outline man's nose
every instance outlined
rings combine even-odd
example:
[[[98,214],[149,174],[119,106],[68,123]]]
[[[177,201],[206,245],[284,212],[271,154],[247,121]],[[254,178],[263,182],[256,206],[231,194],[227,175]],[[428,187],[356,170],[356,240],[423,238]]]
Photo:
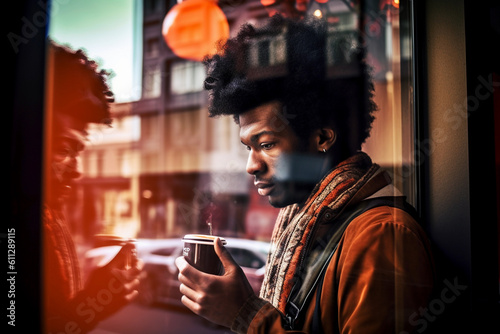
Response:
[[[80,155],[76,154],[77,155],[72,155],[68,157],[64,166],[65,170],[65,172],[69,177],[73,178],[77,178],[81,177],[82,173],[82,166],[81,159]]]
[[[81,175],[82,175],[83,171],[82,159],[80,155],[77,155],[75,158],[75,172]]]
[[[246,168],[247,173],[251,175],[256,175],[265,171],[265,164],[260,157],[260,156],[257,151],[251,150],[248,156],[248,158]]]

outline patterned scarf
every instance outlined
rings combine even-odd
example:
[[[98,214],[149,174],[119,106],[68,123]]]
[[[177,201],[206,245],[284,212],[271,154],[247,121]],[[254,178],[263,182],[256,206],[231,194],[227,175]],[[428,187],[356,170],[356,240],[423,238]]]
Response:
[[[293,286],[294,278],[300,261],[305,255],[306,244],[310,233],[313,229],[320,211],[326,207],[332,208],[334,216],[338,214],[360,188],[379,170],[379,166],[372,163],[371,159],[364,153],[360,152],[339,164],[325,176],[321,182],[316,185],[310,196],[301,208],[296,203],[280,210],[271,240],[272,250],[268,257],[266,274],[261,289],[260,296],[271,303],[282,312],[285,313],[285,307]]]
[[[63,218],[61,213],[52,209],[45,205],[43,209],[43,228],[44,242],[43,246],[44,260],[44,268],[45,282],[47,286],[47,293],[50,298],[50,303],[54,304],[56,300],[60,299],[67,300],[73,298],[82,287],[80,268],[75,246],[69,228]]]

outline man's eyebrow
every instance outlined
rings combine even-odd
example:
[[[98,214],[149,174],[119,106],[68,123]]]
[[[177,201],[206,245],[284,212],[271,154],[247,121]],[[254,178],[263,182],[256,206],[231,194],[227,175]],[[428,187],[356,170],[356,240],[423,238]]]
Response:
[[[250,137],[250,141],[253,143],[257,142],[261,136],[266,135],[274,135],[275,133],[274,131],[266,130],[260,132],[256,134],[255,134]],[[244,145],[247,145],[242,141],[240,142]]]

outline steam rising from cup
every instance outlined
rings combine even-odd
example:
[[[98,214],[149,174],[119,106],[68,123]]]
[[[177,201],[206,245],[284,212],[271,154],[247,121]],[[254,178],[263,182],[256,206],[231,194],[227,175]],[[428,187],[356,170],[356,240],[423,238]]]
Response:
[[[212,203],[210,203],[209,214],[207,221],[208,228],[209,230],[209,235],[213,235],[212,215],[213,213],[214,208],[214,204]]]

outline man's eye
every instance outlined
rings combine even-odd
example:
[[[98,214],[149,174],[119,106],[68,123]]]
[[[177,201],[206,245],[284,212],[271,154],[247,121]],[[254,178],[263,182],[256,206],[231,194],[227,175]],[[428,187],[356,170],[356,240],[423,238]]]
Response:
[[[260,145],[262,149],[267,150],[268,150],[274,147],[274,143],[263,143]]]
[[[70,148],[62,147],[64,148],[59,148],[55,150],[55,154],[61,156],[67,156],[71,155],[72,150]]]
[[[245,149],[248,151],[252,150],[251,149],[251,147],[247,145],[245,145]]]

